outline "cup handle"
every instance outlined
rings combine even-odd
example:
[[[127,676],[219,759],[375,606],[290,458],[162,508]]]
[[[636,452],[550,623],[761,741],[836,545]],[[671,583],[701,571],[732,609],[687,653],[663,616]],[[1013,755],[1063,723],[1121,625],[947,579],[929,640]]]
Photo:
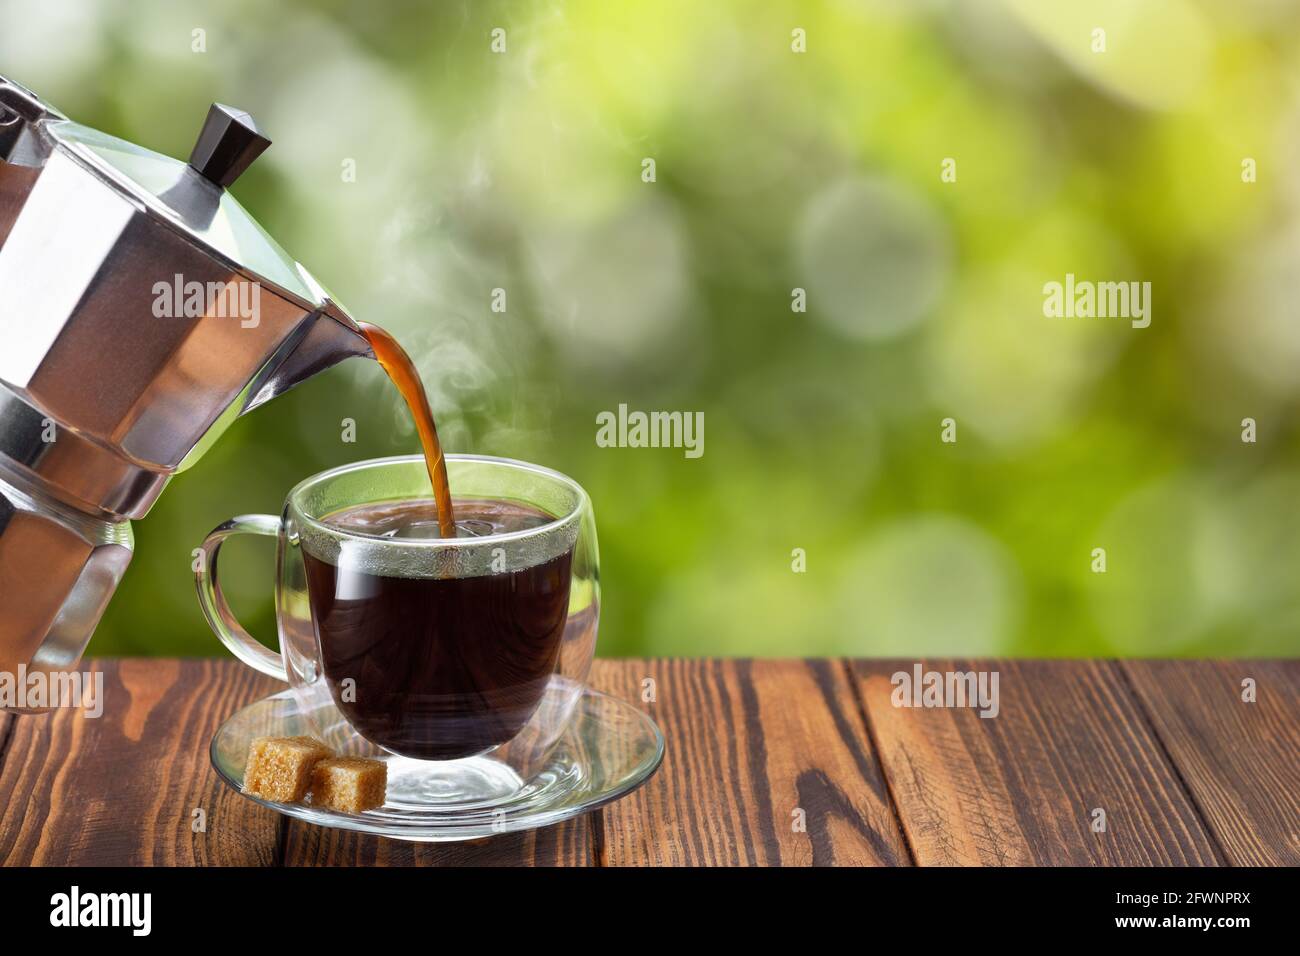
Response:
[[[230,536],[243,533],[278,536],[281,525],[279,518],[271,515],[240,515],[218,526],[205,539],[201,547],[202,559],[195,573],[199,604],[212,630],[231,652],[242,661],[260,672],[284,682],[288,680],[282,658],[255,639],[242,627],[229,607],[219,583],[218,558],[221,545]]]

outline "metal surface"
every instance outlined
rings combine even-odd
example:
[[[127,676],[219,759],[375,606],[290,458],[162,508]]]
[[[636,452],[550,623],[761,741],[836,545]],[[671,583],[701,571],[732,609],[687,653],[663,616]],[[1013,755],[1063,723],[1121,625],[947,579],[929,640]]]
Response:
[[[129,548],[106,553],[66,530],[68,509],[103,529],[146,514],[172,474],[193,463],[235,417],[349,356],[371,354],[354,322],[313,277],[272,239],[225,189],[270,143],[246,113],[214,104],[188,164],[75,123],[25,89],[0,77],[0,473],[10,516],[0,532],[0,666],[43,659],[74,665],[129,557]],[[42,566],[49,569],[37,590],[23,583]],[[13,503],[23,487],[23,508]]]
[[[16,475],[0,470],[0,586],[4,604],[0,605],[0,671],[15,675],[21,666],[31,670],[62,670],[74,668],[132,556],[133,538],[129,522],[97,521],[48,497]]]

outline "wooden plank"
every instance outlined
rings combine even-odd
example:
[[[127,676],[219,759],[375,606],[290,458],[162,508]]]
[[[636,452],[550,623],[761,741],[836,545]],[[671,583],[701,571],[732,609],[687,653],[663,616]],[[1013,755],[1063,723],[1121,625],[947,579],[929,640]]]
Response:
[[[866,712],[898,810],[917,862],[923,865],[1209,865],[1219,863],[1212,840],[1115,664],[1107,661],[926,661],[929,671],[997,670],[999,677],[999,713],[982,719],[974,708],[894,707],[892,673],[912,670],[913,661],[859,661],[854,664]],[[1092,830],[1097,808],[1105,812],[1105,832]]]
[[[655,660],[651,661],[597,661],[591,678],[595,687],[641,705],[662,727],[668,740],[664,765],[646,786],[603,810],[601,865],[906,865],[909,858],[842,661]],[[653,681],[654,701],[642,701],[647,679]]]
[[[217,724],[236,709],[281,687],[233,661],[124,660],[92,665],[105,674],[106,709],[98,720],[68,710],[40,717],[0,717],[0,862],[12,865],[231,864],[728,864],[908,863],[910,858],[890,800],[896,797],[905,832],[920,863],[1248,864],[1300,862],[1300,765],[1300,662],[999,662],[1000,716],[983,721],[971,710],[895,709],[887,677],[912,663],[856,662],[853,673],[886,770],[882,775],[851,681],[836,661],[597,661],[592,683],[646,709],[669,734],[666,764],[644,789],[590,816],[553,828],[466,844],[414,845],[325,830],[286,820],[230,792],[208,767],[207,747]],[[1240,703],[1240,680],[1257,680],[1259,701]],[[1096,834],[1089,827],[1096,806],[1107,811],[1107,830]],[[929,661],[927,670],[968,670],[975,664]],[[207,812],[207,832],[190,829],[195,808]],[[655,701],[641,702],[644,679],[654,680]],[[806,829],[793,826],[801,809]]]
[[[275,682],[234,661],[132,660],[87,662],[82,669],[104,673],[104,711],[97,719],[72,710],[15,718],[0,774],[0,860],[9,865],[263,865],[275,862],[278,815],[241,798],[219,782],[209,763],[208,746],[218,724],[239,707],[278,689]],[[196,808],[205,811],[206,832],[193,832]]]
[[[1229,862],[1235,865],[1300,865],[1300,661],[1169,661],[1128,661],[1122,665],[1157,732]],[[1243,680],[1254,680],[1255,702],[1243,702]]]

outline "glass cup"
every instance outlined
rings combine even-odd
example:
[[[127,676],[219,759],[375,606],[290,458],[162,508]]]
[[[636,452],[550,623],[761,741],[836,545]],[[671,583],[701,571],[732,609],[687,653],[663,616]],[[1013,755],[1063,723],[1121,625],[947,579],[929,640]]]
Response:
[[[576,482],[557,472],[524,462],[483,456],[449,455],[445,461],[455,500],[524,507],[545,513],[537,527],[456,539],[395,537],[330,524],[331,515],[357,506],[393,504],[430,497],[429,479],[420,455],[352,463],[308,478],[289,492],[281,516],[247,515],[228,520],[207,536],[196,578],[200,605],[214,632],[241,661],[290,685],[299,708],[324,741],[343,753],[384,757],[389,763],[389,804],[433,809],[478,806],[519,798],[544,771],[582,696],[595,648],[599,611],[598,551],[590,499]],[[241,628],[221,592],[218,561],[224,539],[241,532],[273,536],[278,540],[275,600],[280,652],[271,651]]]

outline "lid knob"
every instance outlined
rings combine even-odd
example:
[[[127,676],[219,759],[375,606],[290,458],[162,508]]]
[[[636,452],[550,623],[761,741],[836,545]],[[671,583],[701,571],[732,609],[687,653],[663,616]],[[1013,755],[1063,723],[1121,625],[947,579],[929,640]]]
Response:
[[[208,180],[223,188],[231,185],[272,142],[259,131],[250,113],[214,102],[210,108],[189,160],[189,165]]]

